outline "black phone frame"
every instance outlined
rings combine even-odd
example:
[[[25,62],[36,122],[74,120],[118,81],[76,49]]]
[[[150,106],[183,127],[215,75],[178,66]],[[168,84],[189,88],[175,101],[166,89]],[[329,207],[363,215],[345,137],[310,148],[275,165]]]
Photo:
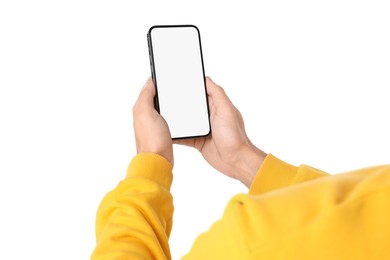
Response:
[[[209,132],[203,135],[202,135],[179,137],[172,138],[172,140],[188,139],[206,137],[210,135],[212,130],[211,128],[210,115],[210,111],[207,91],[206,86],[206,81],[204,65],[203,54],[201,40],[200,36],[200,32],[197,26],[190,24],[183,24],[179,25],[154,25],[148,30],[147,37],[150,64],[151,74],[152,79],[156,90],[156,94],[154,98],[154,106],[157,112],[160,114],[160,109],[158,96],[157,81],[155,72],[154,59],[153,52],[152,39],[151,33],[153,29],[158,28],[167,28],[188,27],[192,27],[197,30],[200,50],[200,54],[202,69],[203,76],[204,88],[206,99],[208,118]]]

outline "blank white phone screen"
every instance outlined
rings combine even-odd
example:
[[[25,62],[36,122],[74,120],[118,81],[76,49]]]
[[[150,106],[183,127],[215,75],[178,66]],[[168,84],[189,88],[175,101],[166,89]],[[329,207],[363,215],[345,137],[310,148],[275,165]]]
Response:
[[[149,35],[154,66],[155,78],[160,113],[167,123],[171,132],[172,138],[180,138],[202,136],[207,135],[210,131],[208,108],[201,49],[199,32],[197,28],[193,26],[187,26],[183,27],[152,27]]]

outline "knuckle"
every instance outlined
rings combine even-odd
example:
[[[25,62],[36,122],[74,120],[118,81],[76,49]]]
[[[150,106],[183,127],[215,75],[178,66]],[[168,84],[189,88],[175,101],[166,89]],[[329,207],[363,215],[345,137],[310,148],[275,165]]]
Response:
[[[225,94],[225,92],[224,88],[216,84],[213,85],[215,85],[215,89],[219,92]]]

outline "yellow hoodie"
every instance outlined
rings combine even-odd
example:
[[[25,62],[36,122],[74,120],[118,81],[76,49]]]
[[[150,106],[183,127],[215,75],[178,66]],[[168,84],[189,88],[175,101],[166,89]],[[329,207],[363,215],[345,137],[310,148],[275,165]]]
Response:
[[[209,230],[197,238],[191,250],[183,259],[346,259],[390,259],[390,165],[373,167],[336,175],[330,175],[306,165],[295,167],[284,162],[269,154],[257,173],[248,194],[240,194],[233,197],[227,205],[222,219],[213,224]],[[168,161],[156,154],[140,154],[135,156],[129,166],[126,178],[112,191],[106,195],[98,209],[96,224],[96,237],[97,245],[90,259],[171,259],[168,240],[172,225],[173,206],[170,188],[172,181],[172,168]]]

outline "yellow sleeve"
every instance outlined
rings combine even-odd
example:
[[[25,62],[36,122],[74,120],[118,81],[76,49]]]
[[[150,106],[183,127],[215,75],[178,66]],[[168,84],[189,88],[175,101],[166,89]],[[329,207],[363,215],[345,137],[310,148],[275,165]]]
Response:
[[[304,182],[328,175],[327,173],[306,165],[302,165],[298,167],[293,166],[277,158],[271,154],[268,154],[258,171],[253,181],[248,194],[262,194],[274,190],[296,184]]]
[[[172,225],[173,205],[170,189],[172,181],[172,168],[170,163],[164,158],[155,154],[150,154],[144,153],[134,157],[128,168],[127,177],[119,183],[117,187],[106,195],[98,208],[96,220],[96,247],[90,259],[171,259],[170,251],[168,241]]]

